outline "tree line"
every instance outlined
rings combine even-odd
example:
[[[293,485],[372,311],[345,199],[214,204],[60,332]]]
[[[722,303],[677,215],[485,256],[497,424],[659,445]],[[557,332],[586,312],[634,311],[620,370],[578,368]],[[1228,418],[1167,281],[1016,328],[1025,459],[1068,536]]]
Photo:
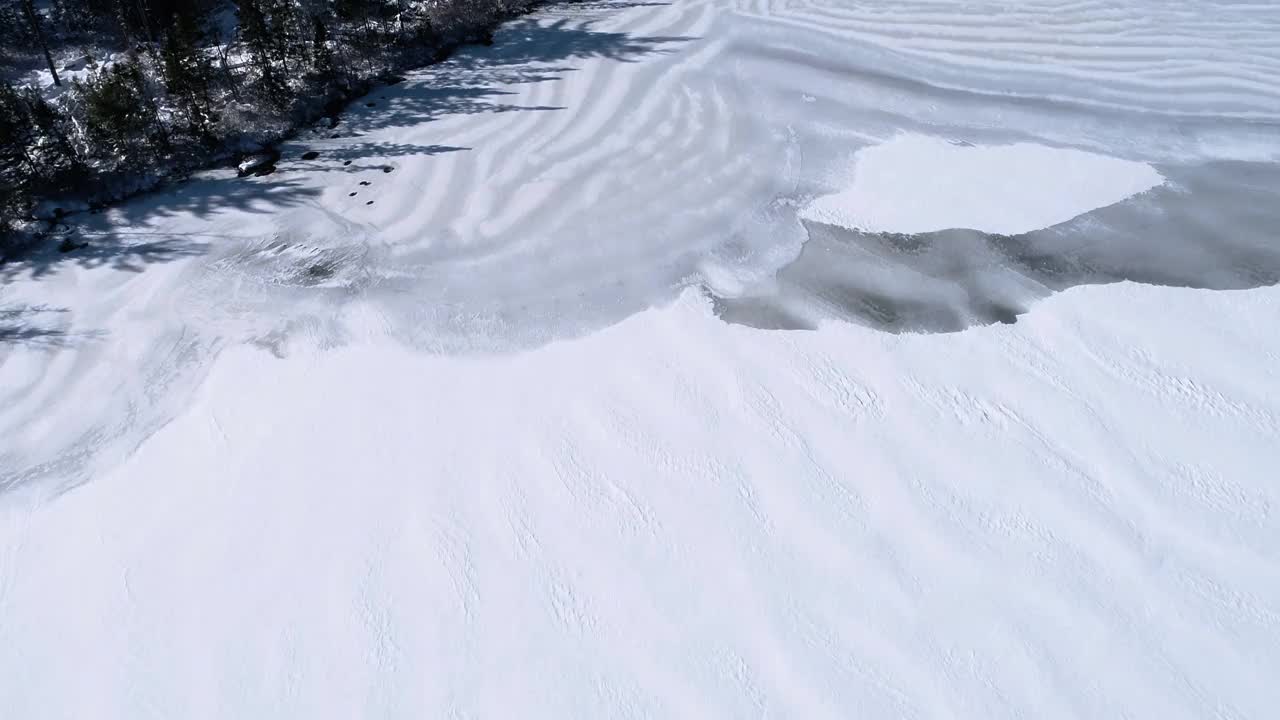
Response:
[[[242,147],[246,138],[275,137],[366,90],[369,82],[445,56],[456,44],[484,40],[495,23],[525,9],[537,0],[133,0],[57,0],[37,6],[34,0],[0,0],[0,258],[39,199],[89,195],[134,179],[198,167]]]

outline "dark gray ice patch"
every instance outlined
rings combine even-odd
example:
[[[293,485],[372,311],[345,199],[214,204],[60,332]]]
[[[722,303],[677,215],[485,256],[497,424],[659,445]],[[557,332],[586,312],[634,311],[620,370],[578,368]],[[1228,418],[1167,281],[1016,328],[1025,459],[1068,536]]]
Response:
[[[1127,200],[1046,229],[1008,237],[961,229],[910,235],[868,233],[806,220],[808,239],[798,259],[778,272],[775,288],[751,297],[713,298],[717,314],[726,321],[760,328],[811,329],[824,319],[847,320],[891,332],[951,332],[975,325],[1014,321],[1037,300],[1072,286],[1122,281],[1217,290],[1250,288],[1280,284],[1280,163],[1225,162],[1191,167],[1162,168],[1167,184]]]

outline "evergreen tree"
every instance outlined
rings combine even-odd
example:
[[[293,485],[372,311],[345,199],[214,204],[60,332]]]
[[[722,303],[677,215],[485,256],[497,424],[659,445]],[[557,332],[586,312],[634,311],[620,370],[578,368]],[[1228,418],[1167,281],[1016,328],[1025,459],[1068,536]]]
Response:
[[[37,189],[66,179],[68,175],[79,168],[78,157],[68,136],[65,117],[52,107],[38,92],[31,88],[18,89],[6,82],[0,84],[0,164],[4,169],[6,182],[23,189]]]
[[[202,139],[207,137],[211,111],[210,85],[213,75],[213,70],[210,60],[200,47],[201,33],[192,14],[177,14],[166,38],[162,53],[162,62],[164,85],[169,96],[174,99],[185,117],[188,131]]]
[[[135,57],[125,61],[116,63],[106,70],[97,74],[86,82],[76,82],[76,92],[83,104],[84,114],[91,138],[102,152],[98,155],[113,165],[137,165],[143,160],[139,152],[154,142],[164,149],[168,147],[168,137],[159,122],[156,104],[150,94],[140,65]]]
[[[329,44],[328,19],[321,15],[317,14],[311,17],[312,30],[311,57],[313,71],[316,76],[323,79],[333,78],[334,72],[333,56]]]
[[[29,180],[36,166],[27,149],[27,133],[30,127],[24,108],[14,88],[6,81],[0,80],[0,261],[8,255],[12,241],[12,221],[25,213],[30,201]]]
[[[29,24],[18,0],[0,0],[0,64],[7,64],[7,54],[33,44],[29,36]]]
[[[291,68],[291,60],[296,61],[300,56],[305,43],[301,42],[302,34],[299,22],[300,18],[295,0],[259,0],[266,16],[270,30],[270,45],[274,57],[280,62],[286,77],[298,69],[295,63]]]
[[[25,187],[31,178],[37,174],[39,169],[32,154],[32,137],[33,125],[26,105],[18,91],[6,81],[0,81],[0,169],[6,185],[18,188]]]
[[[39,44],[45,58],[55,86],[60,86],[61,84],[45,35],[41,26],[41,16],[34,6],[33,0],[22,0],[22,9],[31,29],[33,35]]]
[[[239,27],[242,39],[249,50],[255,67],[259,72],[260,83],[268,98],[279,99],[283,94],[285,87],[274,66],[275,43],[269,18],[265,6],[266,0],[238,0]]]
[[[21,95],[32,130],[38,140],[38,152],[43,168],[41,172],[45,180],[54,182],[72,175],[83,169],[80,157],[72,142],[69,116],[55,108],[36,89],[28,87],[23,90]]]

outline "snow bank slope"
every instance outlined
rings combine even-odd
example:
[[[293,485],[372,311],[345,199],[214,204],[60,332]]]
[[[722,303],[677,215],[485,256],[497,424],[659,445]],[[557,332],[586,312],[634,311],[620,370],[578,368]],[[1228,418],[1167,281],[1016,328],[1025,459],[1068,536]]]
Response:
[[[1280,356],[1280,338],[1222,319],[1249,317],[1258,329],[1280,322],[1280,291],[1214,294],[1128,285],[1080,290],[1053,299],[1024,322],[949,335],[894,337],[843,324],[804,334],[764,333],[718,322],[695,294],[590,337],[515,355],[477,359],[420,356],[397,345],[367,345],[278,359],[260,348],[224,353],[189,407],[115,472],[45,506],[9,495],[0,516],[4,592],[0,606],[0,701],[10,716],[429,717],[967,717],[1266,717],[1280,699],[1280,567],[1274,470],[1280,462],[1280,383],[1273,363],[1239,360]]]

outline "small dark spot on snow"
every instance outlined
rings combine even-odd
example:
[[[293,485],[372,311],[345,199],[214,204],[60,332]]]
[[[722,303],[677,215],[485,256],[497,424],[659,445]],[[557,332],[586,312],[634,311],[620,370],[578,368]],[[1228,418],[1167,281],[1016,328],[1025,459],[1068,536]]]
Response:
[[[362,186],[368,186],[372,184],[368,181],[362,181],[358,184]]]
[[[331,263],[319,262],[307,267],[306,274],[308,278],[316,280],[323,280],[331,277],[335,274],[336,266]]]
[[[357,192],[353,192],[355,191],[349,193],[349,197],[353,197],[357,195]]]
[[[340,134],[336,133],[332,134],[330,136],[331,139],[336,139],[340,137]]]
[[[366,202],[366,205],[371,205],[375,202],[372,200],[370,200]]]
[[[381,169],[384,173],[388,173],[392,172],[394,168],[390,166],[385,166]]]
[[[301,156],[301,160],[312,160],[317,158],[319,154],[317,151],[308,151]]]
[[[343,166],[349,166],[352,162],[351,160],[347,160],[343,162]]]

